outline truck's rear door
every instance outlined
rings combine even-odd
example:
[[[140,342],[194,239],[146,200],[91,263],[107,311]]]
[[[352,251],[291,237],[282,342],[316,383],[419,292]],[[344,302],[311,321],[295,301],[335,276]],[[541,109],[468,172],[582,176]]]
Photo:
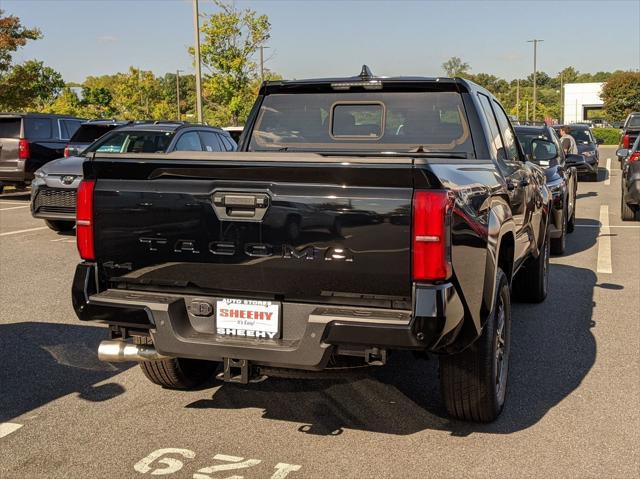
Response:
[[[101,279],[111,287],[218,294],[240,297],[343,304],[366,304],[384,307],[410,307],[411,286],[410,245],[410,213],[412,194],[412,160],[408,158],[382,158],[326,157],[303,153],[240,153],[218,154],[185,152],[141,157],[98,158],[85,164],[87,177],[97,177],[94,195],[96,253]]]

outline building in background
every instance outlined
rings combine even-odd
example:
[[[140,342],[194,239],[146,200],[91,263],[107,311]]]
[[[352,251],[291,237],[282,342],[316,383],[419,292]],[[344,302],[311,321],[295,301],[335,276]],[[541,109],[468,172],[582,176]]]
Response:
[[[603,101],[600,96],[604,83],[599,82],[595,83],[568,83],[564,85],[563,123],[568,124],[580,122],[602,118]]]

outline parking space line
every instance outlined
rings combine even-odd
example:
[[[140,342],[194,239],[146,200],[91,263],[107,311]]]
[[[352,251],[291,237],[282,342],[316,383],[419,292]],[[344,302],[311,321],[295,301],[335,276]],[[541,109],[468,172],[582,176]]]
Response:
[[[22,424],[12,423],[0,423],[0,438],[7,436],[21,428],[23,426]]]
[[[5,211],[18,209],[29,208],[29,205],[24,205],[22,206],[14,206],[6,208],[0,208],[0,211]]]
[[[0,237],[2,236],[6,236],[29,232],[42,230],[47,229],[49,228],[45,226],[44,227],[40,227],[27,229],[0,233]]]
[[[608,205],[601,205],[599,218],[600,224],[600,231],[597,240],[598,250],[597,267],[596,271],[599,273],[603,273],[612,274],[611,246],[611,242],[609,222],[609,210]]]
[[[25,203],[25,201],[5,201],[1,199],[0,200],[0,205],[5,204],[9,204],[24,205]]]
[[[606,178],[604,183],[606,187],[607,186],[610,185],[611,165],[611,158],[607,158],[606,161],[606,171],[607,173]]]

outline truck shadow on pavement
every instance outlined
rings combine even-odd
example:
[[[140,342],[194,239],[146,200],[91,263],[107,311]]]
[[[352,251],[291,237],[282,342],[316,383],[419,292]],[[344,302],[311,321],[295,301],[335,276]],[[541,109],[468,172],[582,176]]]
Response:
[[[124,388],[117,383],[108,383],[94,387],[96,383],[104,381],[130,367],[130,364],[117,366],[99,361],[97,357],[97,345],[107,336],[106,329],[98,327],[34,322],[0,324],[0,417],[0,422],[14,418],[68,394],[77,393],[80,398],[90,401],[104,401],[124,393]]]
[[[513,304],[512,352],[507,402],[501,417],[491,424],[475,424],[449,419],[439,396],[438,360],[419,360],[409,353],[399,353],[392,355],[388,364],[367,377],[351,380],[290,380],[271,378],[264,382],[245,386],[224,383],[211,398],[188,404],[188,408],[239,410],[245,408],[259,408],[263,418],[296,423],[296,429],[301,433],[323,435],[340,435],[345,428],[390,434],[407,435],[426,430],[443,430],[457,436],[466,436],[476,432],[505,434],[525,429],[537,423],[552,409],[578,388],[594,364],[596,357],[596,342],[591,329],[597,326],[592,318],[595,305],[593,298],[597,278],[593,270],[560,264],[551,264],[549,294],[545,302],[538,304]],[[586,249],[594,243],[598,233],[597,228],[584,228],[579,235],[575,235],[568,242],[570,254]],[[614,294],[621,286],[602,284]]]

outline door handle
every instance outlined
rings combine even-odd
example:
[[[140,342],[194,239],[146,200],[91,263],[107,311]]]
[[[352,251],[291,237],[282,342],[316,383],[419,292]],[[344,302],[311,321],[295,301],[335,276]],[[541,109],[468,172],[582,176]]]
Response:
[[[216,192],[212,198],[213,207],[216,214],[220,220],[243,221],[261,221],[265,215],[269,204],[269,196],[264,193],[226,192]]]

